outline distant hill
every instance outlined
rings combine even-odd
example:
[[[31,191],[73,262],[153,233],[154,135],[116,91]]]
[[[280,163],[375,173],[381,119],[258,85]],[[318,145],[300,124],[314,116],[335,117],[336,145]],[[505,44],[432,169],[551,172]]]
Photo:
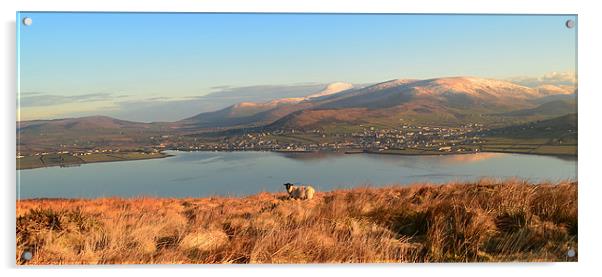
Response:
[[[554,101],[562,100],[572,102],[576,102],[577,100],[577,93],[572,93],[570,94],[557,94],[547,95],[540,98],[538,98],[531,100],[532,103],[537,104],[541,104]]]
[[[177,122],[186,128],[192,129],[205,128],[223,128],[241,126],[257,126],[271,122],[291,112],[311,106],[307,105],[309,101],[313,101],[353,88],[353,84],[337,82],[328,85],[323,89],[310,95],[305,97],[283,98],[261,103],[247,102],[242,102],[217,111],[211,112],[201,113],[189,118]]]
[[[565,95],[571,92],[560,88],[553,90],[549,89],[544,92],[539,89],[526,87],[503,81],[487,79],[464,77],[452,77],[423,80],[410,80],[404,79],[388,81],[360,89],[345,91],[320,100],[309,103],[302,103],[309,107],[296,109],[288,108],[292,112],[273,123],[273,128],[315,127],[327,122],[345,122],[351,124],[364,122],[388,120],[392,122],[397,122],[403,118],[433,118],[434,121],[444,119],[454,122],[462,122],[469,118],[474,119],[471,115],[498,113],[502,114],[520,110],[536,109],[538,105],[536,99],[553,96],[551,91]],[[561,115],[567,112],[552,113],[551,108],[552,104],[539,108],[548,112],[543,115]]]
[[[471,105],[498,106],[507,106],[510,99],[523,100],[543,96],[535,89],[517,85],[508,82],[488,79],[465,77],[451,77],[422,80],[410,80],[402,79],[385,82],[357,91],[352,95],[341,97],[322,106],[326,108],[344,108],[353,107],[376,108],[386,108],[401,105],[415,100],[426,99],[452,106],[467,107]]]
[[[538,121],[512,126],[490,130],[488,133],[489,136],[495,136],[517,138],[559,138],[570,139],[576,143],[578,123],[576,113],[574,113],[546,120]]]
[[[71,118],[48,120],[44,120],[22,121],[17,124],[17,130],[19,131],[26,132],[32,130],[36,130],[46,132],[51,132],[57,130],[88,130],[95,129],[97,130],[108,129],[146,128],[149,124],[121,120],[104,116],[87,116],[89,117]]]
[[[504,123],[505,125],[536,120],[541,120],[576,112],[576,95],[574,89],[547,85],[535,88],[527,87],[504,81],[470,77],[447,77],[422,80],[398,79],[361,87],[345,83],[334,83],[304,97],[284,98],[261,103],[243,102],[212,112],[201,113],[180,121],[160,123],[141,123],[100,116],[51,120],[22,121],[18,123],[17,132],[20,148],[25,149],[43,149],[60,146],[65,148],[92,145],[119,145],[134,146],[148,143],[153,137],[254,128],[275,129],[306,128],[322,128],[326,126],[357,126],[364,123],[373,123],[398,126],[401,120],[427,124],[446,124],[450,125],[479,122],[489,124]]]
[[[289,98],[263,103],[240,103],[215,112],[200,114],[179,122],[189,129],[249,127],[267,125],[271,128],[301,128],[314,127],[327,123],[338,122],[352,124],[369,121],[373,118],[397,120],[402,117],[425,117],[446,118],[451,121],[464,121],[468,114],[506,113],[516,111],[534,109],[541,104],[537,99],[548,98],[552,100],[558,95],[566,96],[573,92],[568,89],[549,85],[536,88],[527,87],[504,81],[470,77],[448,77],[423,80],[405,79],[392,80],[360,88],[354,88],[349,84],[340,83],[332,84],[323,91],[303,98]],[[541,114],[545,116],[564,114],[550,112]],[[550,110],[549,106],[540,109]]]
[[[577,112],[577,108],[575,100],[554,100],[549,102],[546,102],[534,108],[518,110],[506,113],[503,115],[512,116],[528,116],[539,115],[550,116],[568,114]]]
[[[92,146],[101,146],[138,147],[141,143],[148,142],[150,136],[169,132],[172,128],[170,124],[154,123],[141,123],[121,120],[103,116],[92,116],[88,117],[47,120],[22,121],[17,123],[17,128],[18,146],[20,151],[43,151],[60,148],[71,149],[84,148]]]

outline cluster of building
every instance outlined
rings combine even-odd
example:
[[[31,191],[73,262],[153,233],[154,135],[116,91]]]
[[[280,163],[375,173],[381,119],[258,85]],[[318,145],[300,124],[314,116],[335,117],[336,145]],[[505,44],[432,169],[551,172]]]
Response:
[[[165,141],[156,147],[163,149],[169,149],[189,151],[243,151],[247,150],[262,151],[326,151],[361,150],[380,151],[394,149],[400,150],[409,149],[417,149],[433,151],[450,152],[475,151],[474,146],[482,143],[479,133],[485,130],[481,124],[469,124],[458,127],[439,127],[403,125],[397,128],[381,128],[362,126],[362,131],[347,133],[328,133],[321,129],[303,130],[285,130],[259,132],[224,138],[216,141],[194,140],[183,140]]]
[[[360,130],[346,133],[342,132],[327,132],[323,129],[263,131],[212,139],[208,139],[203,137],[163,136],[150,137],[149,145],[138,147],[136,151],[148,153],[166,150],[201,151],[288,151],[295,152],[318,151],[374,151],[397,150],[411,150],[416,149],[426,151],[451,152],[479,151],[477,146],[483,142],[480,134],[487,130],[480,124],[468,124],[457,127],[439,127],[404,125],[394,128],[382,128],[360,125]],[[51,154],[70,154],[74,156],[83,156],[98,153],[112,153],[127,151],[118,147],[111,148],[97,148],[68,151],[49,152],[39,152],[31,154],[36,156]],[[22,158],[25,154],[17,153],[17,158]]]
[[[471,124],[458,127],[442,127],[414,126],[404,125],[399,128],[387,129],[375,129],[374,127],[364,128],[363,132],[355,133],[351,134],[359,143],[359,148],[377,150],[400,149],[424,149],[448,152],[454,150],[459,152],[468,149],[462,146],[474,146],[482,143],[481,136],[477,134],[483,131],[483,125]]]

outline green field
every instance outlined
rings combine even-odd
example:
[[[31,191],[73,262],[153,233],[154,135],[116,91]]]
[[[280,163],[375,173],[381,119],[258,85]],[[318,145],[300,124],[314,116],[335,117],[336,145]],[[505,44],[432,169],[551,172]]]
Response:
[[[161,158],[169,156],[169,155],[162,153],[129,152],[119,152],[117,153],[93,153],[86,155],[75,156],[71,154],[50,154],[34,156],[27,156],[20,158],[18,158],[16,162],[17,170],[24,169],[30,169],[43,167],[62,166],[70,166],[88,163],[101,162],[122,161]]]
[[[555,143],[554,140],[543,138],[487,138],[481,147],[481,151],[486,152],[520,153],[530,154],[551,155],[566,155],[577,156],[577,143],[562,143],[564,144]]]
[[[16,160],[16,163],[17,169],[29,169],[34,168],[45,167],[45,166],[40,156],[25,156],[27,157],[20,158]]]

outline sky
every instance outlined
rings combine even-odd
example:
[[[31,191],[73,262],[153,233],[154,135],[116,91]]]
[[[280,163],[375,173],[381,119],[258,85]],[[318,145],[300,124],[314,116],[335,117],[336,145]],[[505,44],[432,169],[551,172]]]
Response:
[[[136,121],[169,121],[220,108],[242,101],[267,101],[275,98],[301,96],[313,93],[320,87],[335,81],[364,84],[400,78],[430,78],[450,76],[472,76],[523,81],[575,76],[576,69],[576,28],[565,28],[567,19],[578,20],[574,15],[521,16],[505,15],[384,15],[306,14],[98,13],[24,13],[17,13],[19,120],[46,119],[88,115],[106,115]],[[20,23],[25,16],[33,19],[30,27]]]

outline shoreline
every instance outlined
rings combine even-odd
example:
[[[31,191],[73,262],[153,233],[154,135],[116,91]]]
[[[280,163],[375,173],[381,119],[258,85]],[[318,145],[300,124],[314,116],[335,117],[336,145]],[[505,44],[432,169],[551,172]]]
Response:
[[[432,156],[455,155],[463,155],[485,153],[517,154],[527,155],[542,156],[571,157],[577,158],[578,154],[554,153],[529,153],[517,151],[493,151],[487,150],[476,152],[467,151],[459,152],[453,152],[435,151],[423,153],[406,153],[382,151],[376,151],[356,149],[331,151],[309,150],[294,150],[288,151],[284,150],[187,150],[171,149],[166,151],[196,152],[262,152],[287,153],[298,153],[302,154],[305,153],[309,154],[316,153],[337,153],[350,155],[359,154],[377,154],[388,155],[411,156]]]
[[[175,155],[168,154],[161,152],[154,157],[150,157],[130,158],[112,157],[115,159],[109,160],[85,161],[80,163],[76,162],[72,163],[57,164],[29,167],[23,168],[19,168],[19,161],[18,159],[16,165],[17,167],[16,171],[25,170],[29,170],[42,168],[63,167],[78,167],[82,165],[96,163],[122,162],[133,161],[145,160],[158,159],[167,158]],[[154,154],[149,154],[149,156],[156,155]],[[122,153],[127,153],[126,151]]]
[[[322,153],[339,153],[347,155],[366,154],[388,155],[409,156],[436,156],[459,155],[464,155],[485,153],[515,154],[541,156],[547,156],[563,158],[573,158],[577,159],[578,155],[577,154],[555,153],[528,153],[517,151],[490,151],[488,150],[476,152],[462,151],[464,152],[451,152],[437,151],[414,153],[393,152],[389,151],[355,150],[322,151],[316,150],[293,150],[289,151],[275,150],[190,150],[169,149],[158,152],[161,154],[156,157],[128,158],[115,158],[111,160],[104,160],[69,163],[37,166],[31,167],[19,168],[19,159],[17,159],[17,171],[22,170],[26,170],[42,168],[59,167],[77,167],[86,164],[94,163],[117,162],[158,159],[170,157],[175,155],[165,153],[165,151],[198,152],[265,152],[301,154]]]
[[[484,178],[467,181],[431,182],[426,181],[403,184],[404,183],[393,183],[382,185],[362,185],[356,186],[335,188],[328,190],[319,190],[318,194],[325,194],[364,189],[369,190],[410,189],[420,187],[468,186],[477,186],[483,183],[487,183],[494,186],[510,183],[516,183],[537,186],[556,185],[556,183],[563,183],[578,184],[578,179],[560,179],[553,181],[544,180],[536,182],[525,179],[517,178],[504,178],[484,177]],[[146,195],[142,194],[133,196],[121,196],[117,195],[93,197],[41,197],[16,199],[17,202],[30,202],[47,201],[51,202],[64,201],[84,201],[91,202],[115,199],[129,201],[148,199],[153,200],[183,200],[216,199],[242,199],[253,198],[264,194],[282,197],[287,197],[286,191],[261,191],[249,194],[233,195],[225,195],[219,194],[203,196],[168,196]]]
[[[489,153],[512,154],[526,155],[541,156],[566,157],[572,157],[576,159],[578,155],[559,153],[527,153],[523,152],[503,151],[490,151],[468,152],[469,151],[461,152],[447,152],[435,153],[431,152],[427,153],[399,153],[380,151],[371,151],[351,152],[348,151],[344,154],[376,154],[389,155],[412,156],[434,156],[457,155],[466,155],[484,153]]]

